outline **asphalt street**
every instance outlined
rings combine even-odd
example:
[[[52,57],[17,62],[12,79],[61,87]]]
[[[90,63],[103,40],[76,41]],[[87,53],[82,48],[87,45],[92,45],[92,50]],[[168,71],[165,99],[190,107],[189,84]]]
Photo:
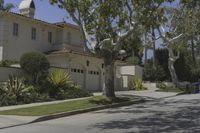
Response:
[[[159,99],[157,100],[135,105],[99,111],[82,114],[72,116],[53,120],[21,126],[14,127],[0,130],[0,133],[200,133],[200,95],[187,95],[185,96],[180,96],[164,99]]]

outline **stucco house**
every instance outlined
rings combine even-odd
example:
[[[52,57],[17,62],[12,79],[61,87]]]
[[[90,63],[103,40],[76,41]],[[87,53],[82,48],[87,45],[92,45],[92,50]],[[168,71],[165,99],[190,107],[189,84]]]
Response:
[[[90,90],[97,91],[103,89],[104,79],[104,64],[102,59],[94,56],[86,52],[83,44],[83,40],[78,26],[68,23],[64,22],[54,23],[50,23],[39,20],[34,18],[35,10],[36,8],[33,0],[22,0],[19,6],[20,14],[17,13],[0,11],[0,60],[19,60],[22,54],[29,52],[36,51],[45,53],[53,68],[59,68],[64,69],[70,73],[72,78],[74,82],[80,85],[84,88]],[[128,82],[128,76],[134,76],[142,79],[142,70],[140,67],[132,66],[126,66],[126,63],[118,61],[115,68],[116,69],[115,82],[116,89],[121,89],[127,86]],[[3,76],[0,69],[0,77]],[[2,80],[5,78],[0,78]]]

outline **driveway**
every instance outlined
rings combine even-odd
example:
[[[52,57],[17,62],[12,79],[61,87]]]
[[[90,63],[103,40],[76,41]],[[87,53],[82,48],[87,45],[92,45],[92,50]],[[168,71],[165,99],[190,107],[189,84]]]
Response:
[[[200,95],[186,95],[184,96],[180,96],[163,99],[158,99],[153,101],[135,105],[99,111],[82,114],[49,121],[21,126],[5,129],[0,130],[0,133],[200,133]]]

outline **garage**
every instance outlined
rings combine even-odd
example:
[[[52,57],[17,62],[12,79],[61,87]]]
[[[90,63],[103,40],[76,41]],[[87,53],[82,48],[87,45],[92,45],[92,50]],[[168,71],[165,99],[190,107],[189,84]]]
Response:
[[[81,66],[83,65],[74,64],[72,66],[71,64],[70,71],[71,79],[73,80],[75,84],[80,85],[83,89],[84,87],[84,71],[85,71],[84,67]]]
[[[101,77],[101,74],[99,69],[97,68],[89,68],[87,72],[87,89],[92,91],[96,91],[100,90],[100,83],[101,79],[100,81]]]

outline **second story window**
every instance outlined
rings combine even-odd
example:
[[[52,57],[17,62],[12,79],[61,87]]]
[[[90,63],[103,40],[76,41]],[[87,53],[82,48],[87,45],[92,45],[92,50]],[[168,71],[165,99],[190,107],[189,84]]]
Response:
[[[36,40],[36,28],[32,28],[31,34],[31,38],[32,40]]]
[[[48,32],[48,42],[51,43],[52,43],[52,32]]]
[[[18,36],[19,32],[18,34],[19,30],[19,24],[15,23],[13,23],[13,34],[14,36]]]

